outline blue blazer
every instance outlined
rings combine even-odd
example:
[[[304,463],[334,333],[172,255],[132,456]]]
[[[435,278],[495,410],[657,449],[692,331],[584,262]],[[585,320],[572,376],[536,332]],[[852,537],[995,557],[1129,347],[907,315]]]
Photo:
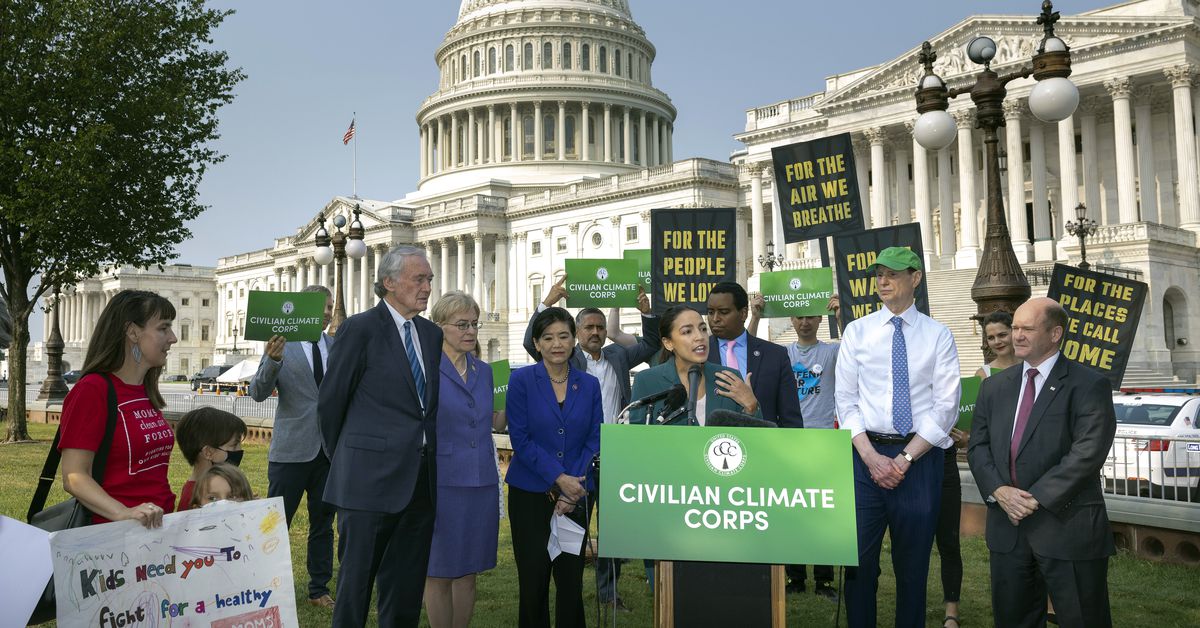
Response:
[[[799,393],[788,354],[785,348],[747,333],[747,357],[746,372],[750,374],[750,385],[759,402],[763,419],[777,423],[780,427],[804,428],[803,418],[799,402]],[[721,365],[720,339],[713,335],[710,339],[709,363]]]
[[[518,369],[511,373],[506,402],[506,413],[513,454],[505,479],[509,485],[531,492],[542,492],[551,488],[560,474],[565,473],[576,477],[588,475],[591,461],[600,450],[600,430],[603,414],[599,381],[593,376],[573,367],[568,374],[567,391],[563,408],[559,408],[548,374],[543,363],[539,362],[531,366]],[[595,488],[589,476],[588,488]]]
[[[437,439],[438,486],[471,487],[496,486],[498,478],[492,442],[493,376],[492,367],[467,353],[467,381],[460,376],[448,356],[442,353],[440,365],[441,386],[437,422]]]
[[[419,316],[414,319],[425,375],[425,409],[421,405],[403,341],[385,302],[381,301],[374,308],[348,318],[337,330],[337,341],[330,350],[327,373],[320,386],[318,408],[324,450],[331,462],[323,501],[341,508],[396,514],[406,509],[413,495],[422,459],[423,436],[428,444],[428,451],[436,451],[436,427],[440,382],[438,367],[442,356],[443,333],[439,327]],[[436,456],[428,458],[430,493],[436,500]]]
[[[676,368],[676,358],[672,356],[660,365],[642,371],[635,376],[633,388],[633,396],[638,399],[670,388],[681,383]],[[741,378],[737,370],[709,362],[704,364],[705,396],[706,410],[709,412],[720,409],[743,412],[742,406],[732,399],[716,393],[716,373],[723,371],[729,371]],[[641,424],[647,422],[647,415],[651,424],[664,412],[665,399],[648,407],[630,410],[630,424]],[[671,425],[687,425],[687,416],[685,411],[664,424]],[[760,399],[760,409],[755,412],[753,416],[762,418]]]

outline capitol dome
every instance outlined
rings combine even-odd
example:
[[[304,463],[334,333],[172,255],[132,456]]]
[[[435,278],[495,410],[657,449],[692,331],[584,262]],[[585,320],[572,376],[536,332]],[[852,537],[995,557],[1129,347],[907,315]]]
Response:
[[[419,190],[426,193],[450,191],[493,179],[511,181],[514,185],[553,184],[672,163],[672,132],[676,111],[668,96],[652,86],[651,69],[656,52],[642,28],[633,21],[627,0],[462,0],[457,20],[434,55],[440,71],[439,89],[422,103],[417,113],[421,150]]]

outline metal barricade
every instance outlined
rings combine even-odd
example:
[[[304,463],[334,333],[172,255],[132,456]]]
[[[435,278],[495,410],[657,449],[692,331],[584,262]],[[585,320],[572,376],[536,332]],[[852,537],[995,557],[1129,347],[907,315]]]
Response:
[[[1130,436],[1115,438],[1102,471],[1105,492],[1113,494],[1144,497],[1154,499],[1200,503],[1200,437],[1166,437]]]

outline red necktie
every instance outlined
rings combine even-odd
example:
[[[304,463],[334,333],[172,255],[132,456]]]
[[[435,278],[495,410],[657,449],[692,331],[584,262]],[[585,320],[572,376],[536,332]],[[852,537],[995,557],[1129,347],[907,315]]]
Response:
[[[1034,380],[1038,373],[1037,368],[1032,368],[1027,371],[1027,382],[1022,396],[1010,445],[1010,478],[1013,485],[1017,487],[1017,481],[1015,467],[1015,461],[1030,414],[1035,401],[1036,391]]]

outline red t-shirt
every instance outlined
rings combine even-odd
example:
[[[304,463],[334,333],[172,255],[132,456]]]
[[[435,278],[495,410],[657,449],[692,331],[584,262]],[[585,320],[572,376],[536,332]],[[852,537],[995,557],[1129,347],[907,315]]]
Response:
[[[188,479],[181,488],[176,512],[181,512],[191,509],[191,502],[193,497],[195,481]]]
[[[116,391],[118,415],[111,448],[108,454],[102,487],[109,495],[127,507],[149,502],[158,505],[167,513],[173,512],[175,501],[168,482],[168,469],[174,442],[173,431],[160,412],[150,402],[142,385],[128,385],[115,376],[111,376]],[[77,382],[65,399],[61,419],[60,449],[80,449],[96,452],[103,439],[107,419],[108,387],[104,377],[98,374],[88,374]],[[103,523],[108,520],[93,515],[93,523]]]

